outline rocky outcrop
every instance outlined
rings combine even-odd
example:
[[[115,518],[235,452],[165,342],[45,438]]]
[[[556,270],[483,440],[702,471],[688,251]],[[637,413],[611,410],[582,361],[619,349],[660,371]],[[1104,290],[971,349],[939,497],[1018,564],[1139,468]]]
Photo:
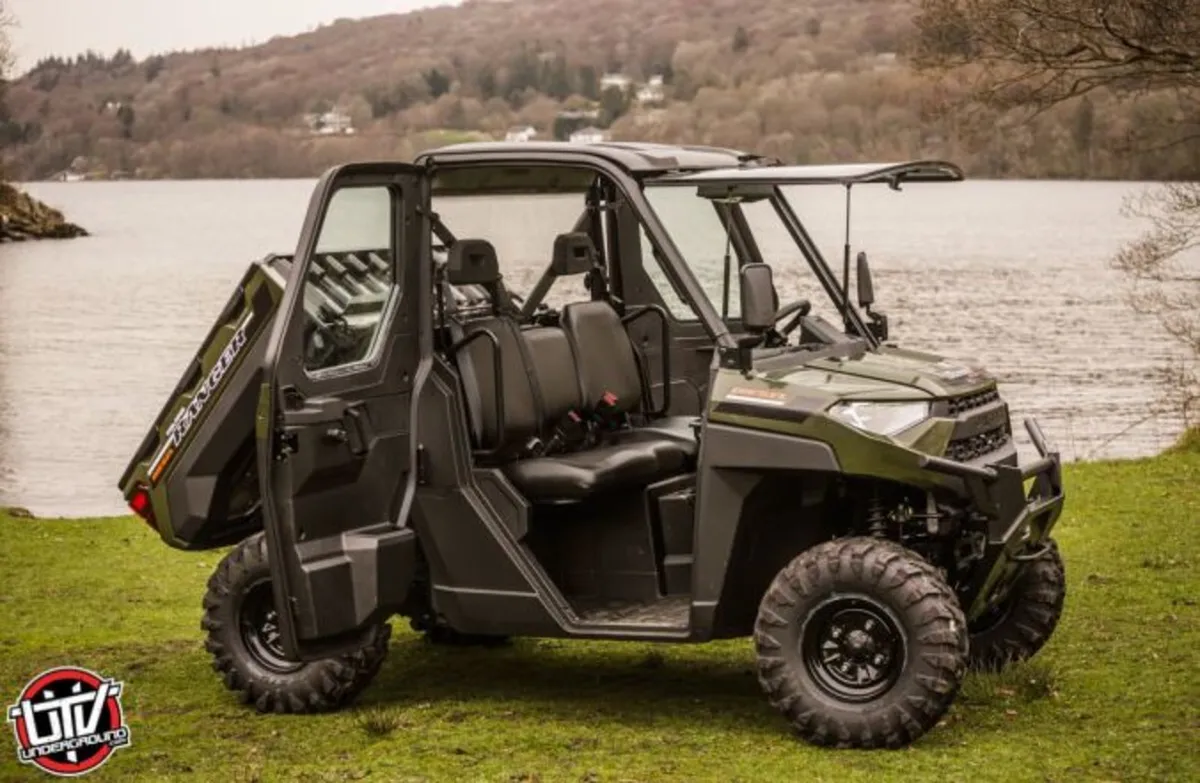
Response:
[[[67,221],[60,211],[53,209],[6,183],[0,183],[0,242],[56,238],[71,238],[88,235],[84,229]]]

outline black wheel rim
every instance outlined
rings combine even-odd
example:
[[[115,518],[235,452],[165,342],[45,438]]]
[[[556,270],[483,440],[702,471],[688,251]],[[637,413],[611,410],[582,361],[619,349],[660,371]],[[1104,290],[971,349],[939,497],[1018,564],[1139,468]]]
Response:
[[[905,634],[893,613],[877,601],[865,596],[840,596],[826,600],[810,614],[801,632],[800,650],[807,672],[818,687],[829,696],[845,702],[865,702],[877,698],[892,688],[899,678],[905,664]]]
[[[258,664],[271,671],[282,674],[297,671],[303,665],[286,659],[282,646],[273,594],[269,581],[263,580],[252,585],[244,594],[239,615],[239,626],[242,640],[249,654]]]

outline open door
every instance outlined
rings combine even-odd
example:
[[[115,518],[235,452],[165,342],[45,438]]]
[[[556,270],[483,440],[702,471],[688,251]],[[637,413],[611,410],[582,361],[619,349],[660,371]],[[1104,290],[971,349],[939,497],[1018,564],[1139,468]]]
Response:
[[[289,655],[306,660],[356,648],[370,626],[395,613],[406,597],[413,576],[416,541],[407,519],[416,485],[416,393],[428,373],[431,354],[431,277],[427,219],[428,190],[423,170],[406,164],[351,164],[327,172],[316,187],[266,354],[256,428],[265,531],[282,644]]]

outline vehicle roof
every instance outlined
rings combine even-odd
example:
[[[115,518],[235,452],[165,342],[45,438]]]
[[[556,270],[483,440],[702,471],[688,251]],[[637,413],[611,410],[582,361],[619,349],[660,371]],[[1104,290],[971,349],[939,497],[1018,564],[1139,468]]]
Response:
[[[933,160],[920,160],[908,162],[763,166],[752,168],[734,167],[666,175],[660,181],[684,183],[765,183],[799,185],[840,184],[844,185],[886,183],[894,186],[902,182],[949,182],[962,180],[965,176],[959,167],[951,163]]]
[[[589,156],[615,164],[629,172],[642,175],[724,168],[735,168],[748,165],[779,164],[776,160],[759,155],[738,150],[714,147],[686,145],[673,145],[638,142],[610,142],[580,143],[549,141],[531,141],[527,142],[477,142],[457,144],[427,151],[417,157],[416,163],[423,163],[429,158],[444,162],[493,159],[499,161],[516,161],[541,158],[552,159],[557,155]]]
[[[783,165],[779,160],[735,149],[692,145],[675,145],[641,142],[613,142],[579,143],[552,141],[525,142],[477,142],[457,144],[427,151],[418,156],[416,163],[423,163],[430,159],[443,162],[472,161],[516,162],[534,159],[553,160],[559,156],[588,156],[614,163],[632,174],[657,177],[664,182],[714,183],[719,182],[747,183],[766,182],[803,185],[816,184],[854,184],[914,182],[945,182],[962,180],[965,176],[959,167],[949,162],[934,160],[899,162],[799,165]]]

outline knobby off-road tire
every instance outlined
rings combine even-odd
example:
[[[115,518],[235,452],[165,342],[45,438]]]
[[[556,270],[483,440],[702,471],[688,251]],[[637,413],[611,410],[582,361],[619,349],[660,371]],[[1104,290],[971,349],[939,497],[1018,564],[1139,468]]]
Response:
[[[1032,658],[1052,636],[1061,616],[1066,596],[1065,568],[1056,544],[1052,541],[1049,550],[1027,565],[1013,587],[1011,594],[1000,609],[977,620],[970,628],[970,667],[978,671],[997,672],[1011,664]]]
[[[871,538],[849,538],[823,543],[801,554],[779,572],[762,599],[755,628],[759,680],[773,705],[784,714],[801,737],[816,745],[848,748],[895,748],[908,745],[938,723],[956,696],[967,668],[968,636],[965,619],[955,595],[932,566],[912,552],[892,542]]]
[[[386,622],[373,627],[367,643],[351,653],[304,663],[287,662],[279,645],[265,540],[261,533],[242,542],[223,558],[210,578],[203,604],[202,629],[207,632],[205,647],[212,656],[212,668],[223,677],[224,685],[262,713],[309,713],[335,710],[348,704],[375,678],[386,656],[391,628]]]

